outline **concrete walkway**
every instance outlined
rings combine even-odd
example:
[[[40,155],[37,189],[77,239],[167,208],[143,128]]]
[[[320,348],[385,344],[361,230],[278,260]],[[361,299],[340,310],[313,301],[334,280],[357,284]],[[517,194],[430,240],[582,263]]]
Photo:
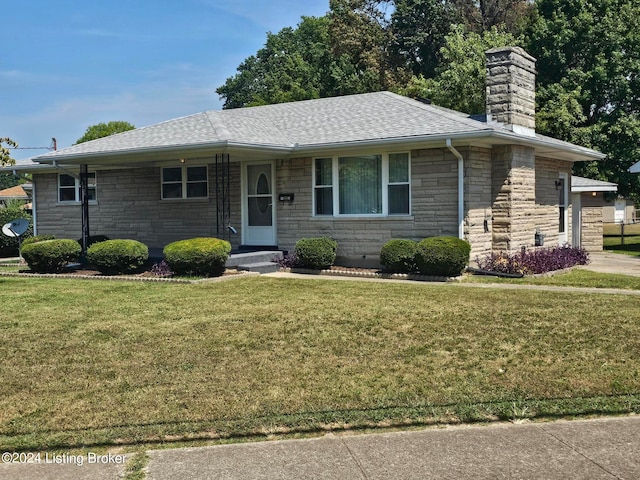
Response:
[[[194,448],[169,449],[148,451],[149,462],[145,470],[147,480],[194,480],[203,479],[236,480],[259,479],[393,480],[414,479],[542,479],[546,480],[565,479],[640,479],[640,416],[623,417],[544,423],[504,424],[435,428],[413,431],[359,435],[330,435],[315,439],[272,441]],[[121,479],[125,473],[125,463],[94,465],[73,463],[28,465],[0,463],[0,478],[10,480]]]
[[[594,253],[590,254],[590,263],[582,268],[596,272],[603,273],[621,274],[635,276],[640,276],[640,257],[636,257],[628,255],[603,252],[601,253]]]

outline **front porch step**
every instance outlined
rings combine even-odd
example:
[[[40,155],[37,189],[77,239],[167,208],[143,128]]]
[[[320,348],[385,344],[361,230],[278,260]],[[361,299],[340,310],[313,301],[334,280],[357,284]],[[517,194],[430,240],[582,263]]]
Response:
[[[226,268],[237,268],[241,265],[249,265],[265,263],[273,263],[277,268],[277,264],[272,262],[275,260],[279,260],[283,258],[283,253],[280,251],[256,251],[258,252],[243,253],[231,254],[226,263]]]
[[[276,263],[268,261],[264,262],[260,262],[256,263],[237,265],[237,270],[242,271],[257,272],[261,274],[278,272],[280,266]]]

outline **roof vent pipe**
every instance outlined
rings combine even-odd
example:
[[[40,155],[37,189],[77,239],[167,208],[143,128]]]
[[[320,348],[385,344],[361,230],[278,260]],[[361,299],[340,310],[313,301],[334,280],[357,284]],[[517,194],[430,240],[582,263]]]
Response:
[[[451,139],[446,139],[446,146],[457,159],[458,161],[458,232],[458,236],[460,239],[464,239],[464,161],[463,157],[457,149],[452,144]]]

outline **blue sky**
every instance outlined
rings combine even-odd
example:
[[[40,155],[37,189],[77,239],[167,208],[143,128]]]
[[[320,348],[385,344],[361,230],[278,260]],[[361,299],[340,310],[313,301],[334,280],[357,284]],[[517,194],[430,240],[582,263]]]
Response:
[[[72,145],[90,125],[115,120],[127,121],[139,127],[211,109],[221,109],[222,103],[215,91],[229,77],[234,75],[239,64],[263,46],[268,31],[275,33],[287,26],[296,26],[303,16],[322,16],[328,11],[328,0],[115,0],[103,1],[69,0],[26,0],[6,6],[0,36],[3,53],[0,59],[0,137],[8,136],[24,147],[50,146],[52,137],[57,137],[59,149]],[[18,160],[46,152],[46,150],[14,150],[12,156]]]

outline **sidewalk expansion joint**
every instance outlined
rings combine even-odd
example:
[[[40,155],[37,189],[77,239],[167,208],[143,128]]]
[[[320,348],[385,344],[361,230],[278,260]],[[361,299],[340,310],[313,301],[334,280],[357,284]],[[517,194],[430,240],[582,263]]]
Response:
[[[363,465],[345,441],[344,438],[341,438],[340,441],[347,450],[355,463],[358,467],[362,474],[365,480],[369,480],[369,478],[365,470]]]
[[[621,477],[620,477],[605,467],[582,452],[573,445],[571,444],[547,430],[541,425],[536,426],[546,434],[552,437],[557,441],[565,446],[580,456],[617,480],[625,480]]]

